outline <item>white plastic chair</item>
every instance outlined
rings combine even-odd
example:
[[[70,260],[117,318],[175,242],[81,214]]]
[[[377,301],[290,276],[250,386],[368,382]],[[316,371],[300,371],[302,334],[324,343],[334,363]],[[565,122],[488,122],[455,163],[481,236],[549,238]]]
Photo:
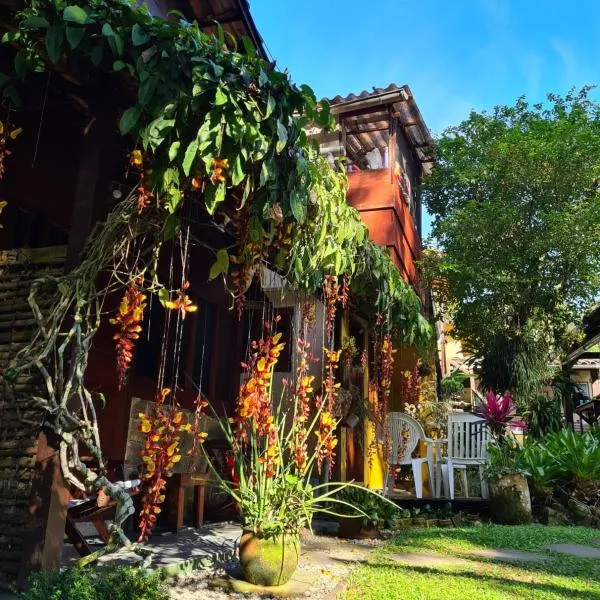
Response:
[[[491,437],[491,433],[485,422],[480,416],[470,413],[457,411],[448,414],[447,456],[437,461],[436,496],[440,496],[440,482],[443,481],[445,497],[449,495],[450,499],[454,499],[454,469],[460,470],[466,497],[469,497],[467,478],[467,466],[478,466],[481,485],[482,498],[488,498],[488,490],[484,472],[487,454],[487,447]]]
[[[427,442],[431,441],[425,435],[423,428],[419,422],[409,415],[399,412],[389,412],[387,417],[386,425],[388,430],[389,442],[388,470],[385,477],[384,492],[388,497],[393,489],[394,478],[390,474],[390,470],[401,465],[411,465],[415,486],[415,491],[417,498],[423,498],[422,465],[427,462],[430,482],[433,482],[434,469],[433,460],[433,454],[430,444],[427,445],[427,457],[421,458],[413,458],[412,455],[420,440]],[[433,492],[433,484],[430,483],[431,488]],[[402,432],[406,432],[406,439]]]

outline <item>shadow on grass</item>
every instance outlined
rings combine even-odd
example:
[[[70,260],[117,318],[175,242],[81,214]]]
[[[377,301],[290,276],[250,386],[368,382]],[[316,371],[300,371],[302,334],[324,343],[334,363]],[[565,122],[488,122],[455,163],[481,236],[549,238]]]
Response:
[[[527,590],[558,594],[565,598],[584,600],[600,600],[600,593],[588,591],[579,591],[570,587],[549,583],[532,582],[531,580],[521,580],[469,571],[453,569],[449,570],[444,570],[433,567],[418,566],[389,563],[378,563],[370,562],[364,568],[377,569],[401,569],[410,577],[410,572],[427,576],[437,575],[443,578],[461,578],[496,587],[502,590],[513,587],[520,595],[523,591],[517,588],[526,588]]]

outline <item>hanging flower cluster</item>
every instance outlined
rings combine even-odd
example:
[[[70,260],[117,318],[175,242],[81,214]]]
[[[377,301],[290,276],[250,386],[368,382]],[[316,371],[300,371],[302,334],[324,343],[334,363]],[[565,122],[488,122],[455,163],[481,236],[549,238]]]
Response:
[[[206,441],[208,434],[200,429],[200,423],[202,418],[205,414],[204,409],[208,406],[208,402],[203,397],[199,391],[194,401],[195,410],[194,411],[194,422],[192,430],[194,436],[192,448],[189,450],[189,454],[195,454],[198,448],[198,444],[202,444]]]
[[[401,373],[399,392],[400,397],[402,401],[402,410],[406,411],[409,406],[416,406],[419,404],[421,393],[421,378],[419,372],[418,365],[415,365],[412,371],[405,371]]]
[[[3,179],[5,171],[5,159],[13,153],[7,147],[10,141],[15,139],[22,133],[23,129],[21,128],[12,128],[9,123],[0,122],[0,180]]]
[[[308,420],[310,413],[310,399],[313,392],[313,385],[315,377],[309,374],[309,365],[310,355],[309,353],[310,343],[301,337],[299,337],[296,344],[298,361],[296,372],[295,403],[294,426],[294,432],[291,442],[291,452],[295,462],[299,475],[303,476],[306,471],[308,458],[307,454]]]
[[[248,438],[249,429],[254,429],[260,435],[268,435],[273,421],[272,416],[271,384],[273,369],[285,345],[284,343],[280,343],[281,333],[277,333],[273,335],[268,335],[258,341],[253,341],[251,345],[253,352],[247,364],[243,362],[242,366],[246,371],[246,379],[241,388],[237,403],[234,419],[235,429],[238,439],[245,442]]]
[[[234,301],[234,307],[240,320],[245,309],[246,291],[256,273],[256,269],[262,258],[266,256],[267,250],[266,235],[262,227],[250,230],[250,213],[248,203],[246,206],[234,214],[232,219],[238,242],[238,252],[229,256],[229,262],[234,266],[230,272],[231,282],[231,289]]]
[[[191,431],[192,425],[187,423],[181,410],[174,404],[166,406],[166,400],[171,393],[170,389],[164,388],[157,396],[150,415],[143,413],[137,414],[140,420],[139,427],[140,431],[146,434],[146,440],[140,453],[143,463],[143,470],[141,477],[145,488],[139,526],[140,530],[139,541],[145,541],[157,520],[157,516],[161,511],[160,505],[165,499],[166,479],[170,476],[174,465],[182,459],[179,452],[180,432]]]
[[[146,306],[146,295],[138,288],[143,282],[143,278],[138,277],[131,281],[122,299],[116,316],[110,319],[110,323],[118,327],[118,331],[112,336],[116,343],[118,389],[122,390],[127,372],[133,358],[133,350],[142,328],[141,324]]]
[[[141,214],[150,204],[155,196],[151,193],[152,184],[151,179],[152,169],[146,166],[148,162],[147,154],[136,148],[130,155],[129,164],[131,169],[140,175],[140,183],[137,189],[138,195],[137,200],[138,214]]]
[[[326,313],[326,323],[327,339],[331,341],[333,334],[337,307],[337,303],[342,298],[339,292],[340,288],[337,276],[329,274],[325,277],[323,285]]]
[[[381,345],[379,373],[378,398],[378,418],[381,423],[385,423],[387,418],[389,402],[391,391],[393,367],[393,356],[394,352],[391,335],[385,334]],[[389,433],[387,427],[383,427],[383,456],[388,456],[390,446]]]
[[[341,350],[335,351],[324,348],[326,360],[326,376],[323,384],[324,390],[324,398],[317,398],[317,408],[321,408],[321,402],[326,403],[319,417],[319,425],[316,433],[318,440],[317,452],[318,450],[317,466],[320,474],[323,462],[328,459],[329,470],[332,470],[334,463],[334,451],[338,441],[335,437],[335,430],[337,422],[334,416],[335,412],[337,395],[341,384],[336,381],[336,372],[339,365]]]
[[[318,429],[315,433],[318,441],[318,449],[317,464],[318,472],[321,474],[323,463],[327,458],[329,469],[330,473],[334,464],[334,451],[338,441],[335,435],[335,429],[337,425],[337,421],[331,412],[323,410],[319,417],[319,425]]]

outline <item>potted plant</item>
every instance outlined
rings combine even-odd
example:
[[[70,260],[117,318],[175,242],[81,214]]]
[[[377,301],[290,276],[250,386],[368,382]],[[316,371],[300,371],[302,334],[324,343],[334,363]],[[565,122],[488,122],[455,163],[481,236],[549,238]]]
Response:
[[[338,535],[344,538],[356,539],[377,537],[382,529],[392,527],[399,517],[399,509],[382,496],[374,493],[366,488],[351,487],[343,490],[338,496],[344,503],[337,508],[340,512],[341,517]],[[356,507],[360,507],[360,512],[357,512]]]
[[[341,353],[326,350],[325,378],[322,396],[313,396],[313,376],[309,374],[309,344],[301,335],[298,339],[296,381],[285,386],[281,397],[275,402],[272,396],[272,382],[273,370],[284,347],[280,333],[274,333],[278,320],[276,316],[273,326],[267,327],[261,339],[251,343],[252,353],[244,367],[246,372],[240,391],[233,417],[218,419],[230,449],[230,476],[227,480],[213,465],[207,452],[205,454],[211,470],[219,485],[240,506],[240,517],[243,530],[239,546],[239,559],[243,574],[250,583],[266,586],[282,585],[292,576],[297,566],[300,552],[299,531],[310,526],[314,513],[321,512],[336,515],[335,507],[351,509],[358,518],[371,518],[362,508],[368,503],[353,505],[351,496],[348,500],[337,496],[345,488],[359,488],[355,483],[331,482],[313,485],[313,471],[320,473],[331,465],[336,444],[335,431],[338,423],[333,414],[338,386],[333,379]],[[372,490],[361,489],[365,499],[376,496]],[[396,507],[390,501],[378,496],[378,502]],[[309,439],[317,441],[309,452]]]
[[[508,432],[508,425],[515,413],[515,407],[508,392],[500,396],[490,391],[482,404],[481,411],[492,433],[493,440],[488,447],[488,456],[485,473],[488,480],[491,515],[492,520],[496,523],[510,525],[527,523],[531,522],[532,515],[530,494],[526,476],[527,474],[521,459],[522,450],[513,435]]]

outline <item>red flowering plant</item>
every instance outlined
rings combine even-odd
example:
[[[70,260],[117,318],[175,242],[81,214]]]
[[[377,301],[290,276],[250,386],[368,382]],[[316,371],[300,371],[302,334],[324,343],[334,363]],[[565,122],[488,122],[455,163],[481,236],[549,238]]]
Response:
[[[243,529],[265,538],[277,537],[282,534],[296,535],[301,527],[310,526],[313,514],[317,512],[337,514],[331,510],[335,503],[351,506],[357,516],[363,516],[361,509],[335,496],[343,489],[356,484],[338,482],[316,485],[311,484],[311,476],[333,466],[337,421],[330,410],[338,387],[335,377],[340,352],[327,352],[327,375],[322,395],[314,394],[314,376],[310,372],[310,364],[315,360],[311,353],[310,344],[302,333],[296,341],[297,364],[294,382],[284,381],[282,395],[275,401],[273,397],[273,372],[285,344],[275,330],[278,320],[276,316],[274,324],[266,324],[261,339],[252,342],[250,356],[243,366],[246,374],[241,385],[234,416],[228,419],[218,418],[221,428],[231,447],[231,480],[227,481],[211,463],[210,457],[205,453],[209,465],[220,486],[239,504]]]
[[[505,437],[507,433],[507,428],[509,423],[516,413],[516,407],[508,391],[501,395],[497,394],[493,391],[489,391],[486,396],[485,400],[481,401],[480,411],[496,441],[501,442]]]
[[[526,475],[527,471],[524,467],[520,445],[510,430],[509,425],[516,413],[516,407],[508,391],[501,395],[489,390],[480,407],[480,413],[485,420],[493,436],[493,442],[489,444],[485,472],[488,479],[495,479],[500,476],[519,474]]]

